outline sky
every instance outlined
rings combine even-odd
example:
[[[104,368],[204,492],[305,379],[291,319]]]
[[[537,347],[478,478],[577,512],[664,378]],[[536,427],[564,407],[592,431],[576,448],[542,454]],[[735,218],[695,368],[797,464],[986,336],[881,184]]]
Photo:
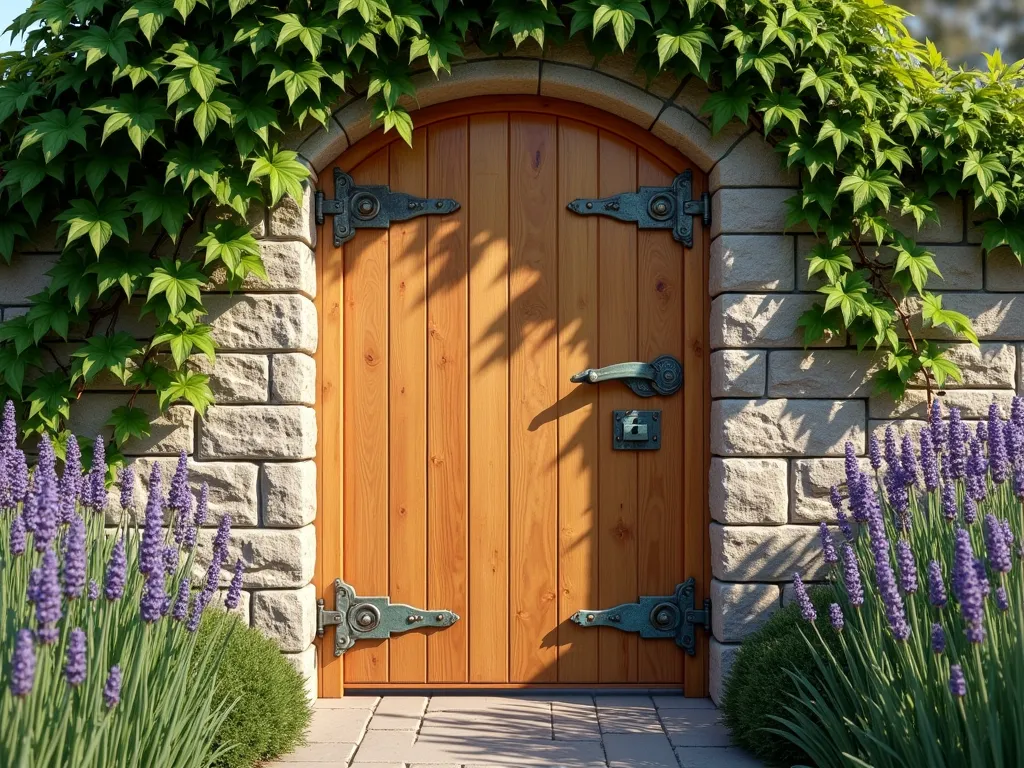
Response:
[[[8,27],[12,22],[14,18],[27,8],[29,4],[28,0],[0,0],[0,33]],[[15,49],[21,48],[21,41],[19,40],[12,44],[8,33],[0,36],[0,51],[5,51]]]

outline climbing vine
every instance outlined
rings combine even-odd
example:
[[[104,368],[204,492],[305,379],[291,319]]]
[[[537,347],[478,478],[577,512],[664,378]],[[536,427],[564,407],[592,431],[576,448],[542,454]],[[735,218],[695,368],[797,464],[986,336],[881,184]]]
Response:
[[[110,420],[117,444],[149,434],[150,418],[136,397],[155,390],[161,410],[183,400],[203,413],[212,400],[208,377],[189,364],[194,354],[216,357],[201,290],[219,272],[234,289],[249,277],[266,278],[257,243],[246,221],[250,208],[301,197],[308,170],[295,153],[280,146],[287,133],[326,122],[345,93],[363,81],[377,121],[411,142],[415,93],[409,74],[424,62],[441,78],[470,47],[497,54],[523,46],[557,46],[573,35],[584,39],[596,57],[630,49],[649,78],[666,69],[678,78],[699,77],[711,90],[703,109],[716,132],[734,120],[753,125],[778,148],[781,163],[801,171],[801,189],[789,202],[788,226],[809,225],[820,237],[808,259],[808,276],[819,276],[821,301],[799,319],[807,345],[831,334],[848,333],[859,349],[878,350],[876,386],[898,398],[914,380],[932,390],[961,374],[939,344],[921,337],[923,325],[978,343],[967,317],[943,306],[935,257],[915,240],[916,229],[938,216],[940,196],[965,197],[984,230],[984,249],[1006,248],[1024,257],[1024,62],[1005,63],[998,52],[987,57],[987,72],[952,68],[933,45],[912,39],[903,24],[904,12],[879,0],[493,0],[274,0],[35,0],[10,28],[27,34],[25,50],[0,57],[0,256],[29,251],[55,222],[60,254],[47,289],[32,297],[29,313],[0,324],[0,395],[24,403],[26,432],[64,435],[72,404],[87,390],[112,375],[127,391]],[[128,332],[140,320],[151,323],[153,333]]]

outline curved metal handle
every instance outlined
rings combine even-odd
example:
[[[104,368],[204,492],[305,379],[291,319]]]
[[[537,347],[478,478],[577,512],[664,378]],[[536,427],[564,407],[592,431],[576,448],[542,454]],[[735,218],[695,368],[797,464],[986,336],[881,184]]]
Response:
[[[681,363],[672,355],[661,355],[650,363],[634,362],[619,363],[596,369],[589,368],[575,374],[569,379],[574,383],[582,383],[597,384],[605,381],[620,380],[636,394],[643,397],[649,397],[656,394],[665,395],[672,395],[681,388],[683,381]]]

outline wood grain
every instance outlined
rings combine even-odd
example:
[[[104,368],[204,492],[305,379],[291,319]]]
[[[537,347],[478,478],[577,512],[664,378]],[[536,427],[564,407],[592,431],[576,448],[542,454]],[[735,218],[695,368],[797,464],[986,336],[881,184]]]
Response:
[[[467,618],[469,633],[469,681],[473,683],[503,683],[508,681],[508,488],[508,382],[508,290],[509,262],[508,229],[509,213],[508,114],[499,113],[471,117],[469,125],[469,299],[470,380],[469,397],[469,612]]]
[[[559,533],[558,681],[580,682],[599,681],[598,632],[574,625],[569,619],[577,610],[599,608],[598,582],[598,488],[599,464],[598,421],[603,415],[598,409],[598,388],[588,384],[575,384],[570,381],[571,374],[597,365],[599,317],[598,284],[598,219],[580,216],[568,210],[567,204],[576,198],[598,196],[598,129],[575,121],[559,119],[558,205],[559,371],[558,379],[559,409],[558,529]]]
[[[467,208],[450,215],[428,217],[428,473],[428,539],[427,558],[429,609],[449,609],[466,618],[468,606],[467,474],[468,302],[468,275]],[[427,129],[428,193],[430,197],[450,197],[460,201],[468,201],[468,119],[461,118],[432,125]],[[428,682],[467,682],[468,673],[468,621],[459,621],[455,625],[428,635]]]
[[[510,682],[553,682],[557,680],[557,458],[558,454],[557,403],[558,390],[557,305],[557,137],[555,117],[513,114],[510,121],[510,333],[511,339],[510,384],[511,572],[510,577],[511,637]]]

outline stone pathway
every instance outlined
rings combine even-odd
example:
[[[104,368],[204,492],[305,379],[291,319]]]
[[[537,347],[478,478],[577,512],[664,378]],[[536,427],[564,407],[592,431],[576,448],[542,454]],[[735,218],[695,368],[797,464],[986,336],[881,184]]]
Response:
[[[614,695],[498,696],[395,696],[355,696],[317,701],[307,745],[273,764],[278,768],[462,768],[754,768],[761,764],[730,744],[729,735],[711,701],[674,696]]]

